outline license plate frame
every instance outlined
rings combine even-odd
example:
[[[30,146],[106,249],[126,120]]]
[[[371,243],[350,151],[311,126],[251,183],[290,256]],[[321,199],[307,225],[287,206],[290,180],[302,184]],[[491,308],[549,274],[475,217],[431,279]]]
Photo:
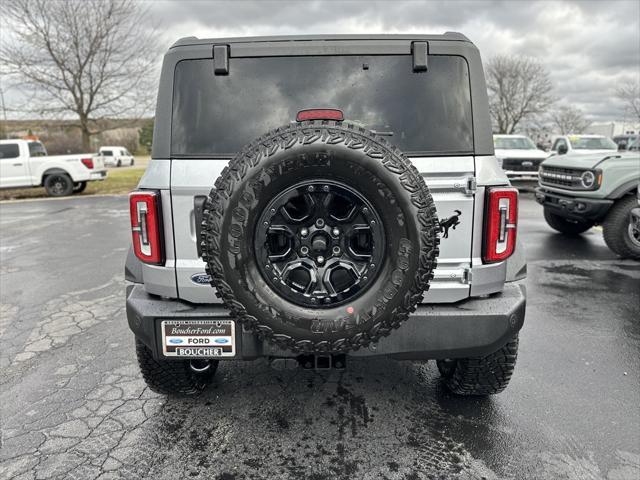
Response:
[[[230,319],[204,319],[202,320],[162,320],[160,326],[161,330],[162,350],[164,356],[174,358],[228,358],[236,356],[235,322]]]

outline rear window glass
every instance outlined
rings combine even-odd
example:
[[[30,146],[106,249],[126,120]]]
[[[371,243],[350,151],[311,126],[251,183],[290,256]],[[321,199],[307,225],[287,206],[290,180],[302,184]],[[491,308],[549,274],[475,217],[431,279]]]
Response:
[[[473,150],[471,107],[468,66],[463,58],[454,56],[429,56],[429,71],[416,73],[412,68],[412,56],[332,56],[231,58],[229,75],[214,75],[212,59],[186,60],[178,63],[175,73],[172,126],[172,155],[228,155],[239,151],[243,145],[272,129],[293,121],[298,111],[311,108],[338,108],[344,112],[345,119],[379,132],[407,153],[429,154],[469,152]]]
[[[28,146],[29,148],[29,152],[31,157],[38,157],[47,156],[47,152],[42,143],[38,142],[29,142]]]
[[[588,137],[570,136],[569,139],[573,148],[576,149],[583,149],[587,150],[596,149],[604,149],[617,150],[617,145],[613,141],[607,138],[603,137]]]
[[[532,149],[536,149],[536,147],[530,139],[526,137],[494,137],[494,149],[520,149],[525,150]]]
[[[18,144],[0,144],[0,159],[11,158],[15,158],[19,157],[19,148]]]
[[[102,150],[101,152],[103,156],[113,156],[113,152],[110,150]]]

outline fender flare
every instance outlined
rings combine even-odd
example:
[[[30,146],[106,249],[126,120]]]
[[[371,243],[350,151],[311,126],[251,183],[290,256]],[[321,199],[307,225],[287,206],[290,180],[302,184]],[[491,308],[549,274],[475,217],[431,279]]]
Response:
[[[613,199],[617,199],[621,198],[627,194],[633,194],[637,187],[640,182],[640,180],[636,178],[626,182],[622,184],[612,191],[609,198]]]
[[[44,185],[44,181],[45,179],[48,175],[57,174],[65,174],[69,176],[72,180],[73,182],[73,177],[70,172],[62,168],[57,167],[53,167],[48,169],[43,172],[41,176],[40,185]]]

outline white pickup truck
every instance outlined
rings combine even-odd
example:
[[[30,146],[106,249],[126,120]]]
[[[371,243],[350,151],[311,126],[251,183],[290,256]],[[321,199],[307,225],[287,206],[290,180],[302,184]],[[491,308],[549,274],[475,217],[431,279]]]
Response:
[[[103,159],[99,156],[91,154],[84,154],[49,156],[43,144],[38,141],[17,139],[13,140],[0,140],[0,189],[13,188],[44,187],[49,196],[64,196],[84,191],[88,181],[104,180],[107,175]]]

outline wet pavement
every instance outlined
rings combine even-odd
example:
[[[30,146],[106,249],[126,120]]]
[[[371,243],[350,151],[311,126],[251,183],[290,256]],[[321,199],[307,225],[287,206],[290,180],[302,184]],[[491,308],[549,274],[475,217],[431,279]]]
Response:
[[[527,318],[521,336],[518,366],[508,390],[488,399],[455,398],[443,388],[434,364],[373,360],[351,360],[345,372],[274,371],[262,361],[247,363],[223,362],[212,387],[196,399],[167,399],[148,391],[137,371],[132,338],[125,321],[123,265],[130,237],[126,197],[78,198],[0,204],[0,404],[2,436],[0,478],[131,479],[369,479],[640,479],[640,263],[619,259],[607,249],[597,228],[576,239],[567,239],[547,228],[531,195],[521,201],[520,231],[529,261]]]

